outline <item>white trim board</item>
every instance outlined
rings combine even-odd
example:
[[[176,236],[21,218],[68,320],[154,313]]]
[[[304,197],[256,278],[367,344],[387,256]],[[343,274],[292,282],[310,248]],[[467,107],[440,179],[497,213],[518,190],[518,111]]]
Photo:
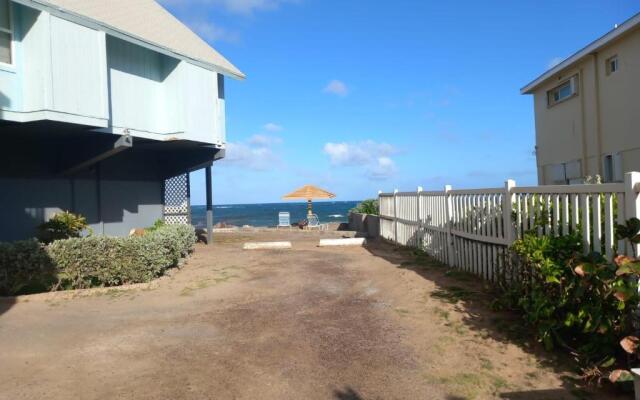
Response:
[[[26,112],[13,111],[0,109],[0,120],[6,120],[20,123],[46,120],[83,125],[106,128],[108,125],[108,119],[84,116],[75,114],[49,110],[42,110]]]

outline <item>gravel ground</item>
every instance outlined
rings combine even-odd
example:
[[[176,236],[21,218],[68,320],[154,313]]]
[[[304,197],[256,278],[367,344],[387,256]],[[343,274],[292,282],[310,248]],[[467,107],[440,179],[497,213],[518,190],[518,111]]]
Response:
[[[194,255],[183,268],[151,285],[91,292],[78,296],[62,294],[28,296],[0,301],[0,399],[265,399],[538,399],[615,398],[603,393],[593,394],[575,387],[564,364],[517,338],[521,323],[511,316],[490,311],[489,299],[476,279],[447,270],[435,262],[415,263],[410,253],[379,242],[364,248],[317,248],[318,237],[340,237],[345,233],[285,231],[218,233],[214,246],[199,245]],[[293,250],[241,251],[244,241],[293,240]]]

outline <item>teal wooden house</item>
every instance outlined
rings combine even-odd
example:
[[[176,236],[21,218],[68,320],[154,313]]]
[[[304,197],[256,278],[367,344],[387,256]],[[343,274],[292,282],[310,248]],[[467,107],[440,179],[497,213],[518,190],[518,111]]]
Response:
[[[69,210],[86,216],[95,234],[126,235],[131,228],[148,226],[159,218],[171,223],[189,222],[189,171],[206,168],[208,205],[211,210],[211,165],[223,156],[226,143],[224,77],[243,79],[244,75],[220,54],[153,0],[0,0],[0,214],[0,242],[33,236],[35,227],[60,210]]]

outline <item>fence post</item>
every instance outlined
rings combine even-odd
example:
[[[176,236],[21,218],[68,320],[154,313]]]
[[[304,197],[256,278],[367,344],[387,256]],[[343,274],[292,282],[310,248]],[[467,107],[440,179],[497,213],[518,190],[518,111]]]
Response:
[[[422,240],[421,236],[422,234],[422,224],[421,199],[421,193],[424,189],[419,185],[416,192],[417,214],[417,224],[415,238],[415,247],[422,249],[422,245],[421,244]]]
[[[452,231],[453,216],[452,203],[450,192],[452,189],[452,185],[445,185],[444,189],[445,201],[445,210],[446,232],[447,254],[446,256],[447,264],[452,267],[454,266],[454,259],[455,261],[454,252],[453,239],[451,231]]]
[[[397,212],[397,208],[398,204],[397,197],[398,189],[395,189],[393,194],[394,212],[393,217],[394,215],[393,225],[394,223],[394,241],[397,245],[398,241],[398,229]]]
[[[640,218],[640,199],[636,187],[640,182],[640,172],[627,172],[624,179],[625,187],[625,195],[624,199],[625,203],[625,218],[628,220],[633,217]],[[632,250],[632,254],[627,254],[629,255],[638,256],[638,244],[628,243]]]
[[[512,216],[513,195],[512,190],[516,185],[514,180],[508,179],[510,180],[505,181],[505,191],[503,199],[503,218],[504,237],[508,247],[509,246],[512,245],[515,240],[515,232],[513,224],[511,220]]]

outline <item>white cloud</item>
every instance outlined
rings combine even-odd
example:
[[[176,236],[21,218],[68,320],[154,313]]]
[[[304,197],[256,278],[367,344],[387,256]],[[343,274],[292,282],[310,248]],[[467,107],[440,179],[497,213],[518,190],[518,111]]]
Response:
[[[281,157],[273,151],[273,146],[282,143],[281,138],[264,135],[253,135],[249,140],[241,142],[235,142],[227,143],[226,156],[223,161],[224,164],[237,166],[241,168],[262,171],[272,169],[281,164]]]
[[[229,12],[237,14],[250,15],[258,11],[262,11],[275,10],[284,4],[299,3],[301,0],[160,0],[161,3],[168,6],[179,6],[185,8],[199,6],[203,6],[220,7]]]
[[[256,134],[251,137],[248,141],[249,144],[256,146],[268,147],[273,145],[282,143],[282,139],[279,137],[267,135],[260,134]]]
[[[397,170],[395,163],[389,156],[397,153],[395,147],[386,143],[380,143],[369,140],[368,141],[349,143],[344,142],[340,143],[326,143],[324,147],[324,151],[329,157],[330,161],[333,166],[358,166],[362,167],[366,175],[371,179],[379,180],[387,178],[394,174]]]
[[[281,125],[271,122],[268,123],[263,126],[263,128],[264,130],[270,132],[278,132],[283,130],[283,128]]]
[[[394,161],[388,157],[378,157],[375,164],[368,167],[367,174],[371,180],[385,180],[393,176],[397,172],[397,168]]]
[[[230,12],[241,14],[251,14],[256,11],[273,10],[279,8],[282,4],[299,2],[294,0],[212,0],[213,2],[221,4]]]
[[[565,58],[559,57],[555,57],[548,61],[547,68],[550,69],[556,66],[561,63],[564,59]]]
[[[323,90],[326,93],[334,94],[340,96],[344,96],[348,95],[349,91],[348,88],[345,83],[339,80],[331,80]]]
[[[359,165],[372,162],[378,157],[391,155],[397,152],[395,148],[391,145],[386,143],[378,143],[374,141],[368,140],[363,142],[351,143],[334,143],[330,142],[325,144],[324,151],[330,158],[331,164],[337,166]]]
[[[207,21],[196,20],[194,21],[187,21],[186,23],[194,32],[207,41],[213,43],[222,41],[232,43],[236,43],[240,41],[240,33],[229,31],[211,22]]]
[[[224,28],[215,23],[207,20],[206,16],[221,10],[231,13],[247,16],[251,16],[257,12],[274,10],[285,4],[296,4],[303,0],[157,0],[164,6],[170,8],[173,13],[184,23],[189,26],[192,30],[204,39],[211,43],[222,42],[237,43],[241,41],[241,36],[240,32]]]

